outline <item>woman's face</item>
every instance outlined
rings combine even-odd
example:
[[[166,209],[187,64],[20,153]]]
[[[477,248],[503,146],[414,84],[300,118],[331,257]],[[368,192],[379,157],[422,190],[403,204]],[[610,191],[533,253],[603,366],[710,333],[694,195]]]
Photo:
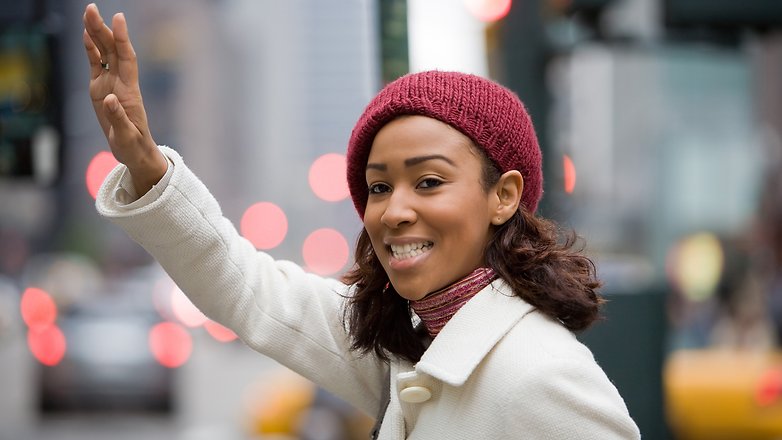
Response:
[[[482,158],[473,150],[470,139],[452,127],[438,120],[422,116],[403,116],[385,125],[378,133],[372,145],[366,170],[369,194],[363,222],[375,252],[395,289],[401,296],[409,300],[419,300],[429,293],[452,284],[482,265],[484,250],[490,236],[492,212],[491,192],[487,193],[481,184]]]

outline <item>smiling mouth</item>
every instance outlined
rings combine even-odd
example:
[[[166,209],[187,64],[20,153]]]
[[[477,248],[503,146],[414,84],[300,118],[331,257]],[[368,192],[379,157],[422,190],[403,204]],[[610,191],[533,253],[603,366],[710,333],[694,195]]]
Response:
[[[400,245],[390,245],[391,252],[393,257],[398,260],[402,260],[418,256],[430,250],[433,246],[433,242],[423,242],[419,243],[416,243]]]

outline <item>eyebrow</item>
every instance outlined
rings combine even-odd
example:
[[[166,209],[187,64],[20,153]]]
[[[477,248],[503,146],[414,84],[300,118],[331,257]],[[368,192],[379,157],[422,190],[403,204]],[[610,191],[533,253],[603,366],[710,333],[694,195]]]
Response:
[[[436,154],[433,155],[419,156],[406,159],[403,164],[408,168],[422,163],[427,161],[434,160],[440,160],[444,161],[453,166],[456,166],[455,162],[448,158],[442,155]],[[387,171],[387,165],[380,163],[369,163],[366,165],[366,169],[375,169],[381,171]]]

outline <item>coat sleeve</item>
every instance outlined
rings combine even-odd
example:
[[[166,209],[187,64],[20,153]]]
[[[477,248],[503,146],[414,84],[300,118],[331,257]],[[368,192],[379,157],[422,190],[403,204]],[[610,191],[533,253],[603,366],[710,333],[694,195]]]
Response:
[[[524,432],[530,438],[540,439],[619,440],[640,440],[640,433],[617,390],[594,361],[579,362],[573,359],[554,358],[538,365],[535,369],[524,374],[517,389],[505,395],[504,404],[507,438],[516,438],[514,433]]]
[[[160,147],[174,166],[171,177],[156,199],[147,204],[131,209],[117,201],[115,196],[125,170],[121,165],[114,169],[104,182],[96,199],[96,206],[99,213],[121,227],[153,256],[199,309],[212,319],[232,329],[250,347],[278,361],[369,414],[374,414],[379,404],[381,388],[387,366],[371,355],[360,356],[349,349],[350,341],[342,319],[342,306],[349,289],[337,280],[320,277],[306,272],[295,263],[274,260],[267,254],[256,250],[252,244],[239,235],[232,223],[222,215],[219,205],[203,183],[189,170],[176,152],[165,147]]]

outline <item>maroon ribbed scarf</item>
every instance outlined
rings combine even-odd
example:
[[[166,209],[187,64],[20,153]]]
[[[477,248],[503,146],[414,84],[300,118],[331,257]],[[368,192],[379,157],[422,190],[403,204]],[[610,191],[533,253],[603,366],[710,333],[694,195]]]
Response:
[[[464,278],[449,286],[429,294],[420,300],[411,302],[412,308],[425,325],[430,336],[434,339],[440,331],[457,311],[471,298],[498,277],[493,269],[483,267],[477,269]]]

